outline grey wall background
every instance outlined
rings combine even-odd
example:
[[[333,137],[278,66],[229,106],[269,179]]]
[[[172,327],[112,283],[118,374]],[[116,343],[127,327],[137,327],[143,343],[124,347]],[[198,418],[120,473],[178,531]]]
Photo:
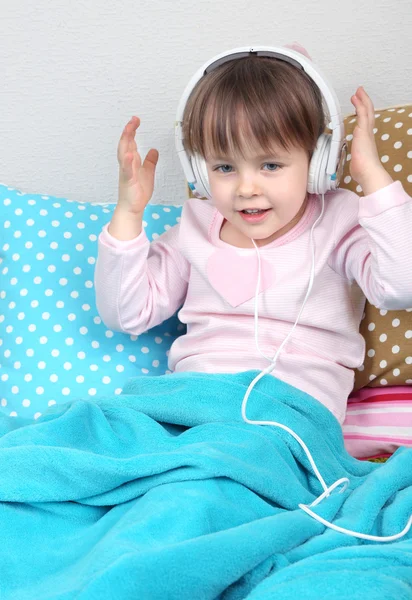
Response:
[[[161,152],[153,202],[180,203],[186,196],[185,181],[174,149],[173,126],[178,100],[188,80],[199,66],[214,55],[232,47],[254,44],[280,45],[298,40],[306,48],[334,85],[345,114],[352,112],[350,97],[360,83],[366,87],[377,108],[411,101],[412,45],[410,40],[412,9],[410,0],[373,0],[357,1],[319,0],[316,4],[297,0],[197,0],[125,0],[121,2],[42,0],[14,0],[3,5],[1,12],[0,59],[2,74],[2,87],[0,97],[0,182],[31,192],[53,194],[83,201],[116,201],[117,173],[116,149],[121,130],[133,113],[143,120],[137,139],[143,155],[152,146]]]

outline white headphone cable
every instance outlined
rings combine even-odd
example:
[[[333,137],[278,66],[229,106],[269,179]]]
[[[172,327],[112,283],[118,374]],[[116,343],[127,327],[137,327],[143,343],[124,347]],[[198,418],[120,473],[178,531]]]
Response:
[[[304,451],[314,472],[324,491],[317,499],[308,506],[304,504],[297,505],[307,514],[327,527],[350,536],[373,541],[386,542],[393,541],[402,537],[408,532],[412,525],[412,514],[405,527],[400,533],[389,536],[375,536],[361,533],[340,527],[324,519],[309,509],[318,504],[334,490],[338,485],[345,484],[339,493],[342,493],[347,487],[349,483],[349,479],[345,477],[338,480],[329,487],[326,484],[308,448],[301,438],[291,429],[285,425],[277,422],[267,421],[257,421],[248,419],[246,415],[246,406],[251,392],[256,383],[265,375],[270,373],[274,370],[278,356],[296,327],[313,286],[315,270],[315,250],[313,238],[313,231],[317,224],[322,218],[324,211],[324,195],[322,192],[322,207],[320,215],[313,225],[310,232],[310,239],[312,254],[312,261],[310,277],[307,292],[296,320],[288,335],[278,349],[273,359],[270,359],[261,352],[258,342],[258,298],[260,290],[261,278],[261,261],[258,247],[252,238],[258,258],[258,279],[256,288],[254,309],[255,341],[258,352],[267,360],[271,363],[267,368],[263,370],[253,379],[246,392],[242,402],[242,417],[245,422],[255,425],[269,425],[278,427],[284,430],[294,437]]]

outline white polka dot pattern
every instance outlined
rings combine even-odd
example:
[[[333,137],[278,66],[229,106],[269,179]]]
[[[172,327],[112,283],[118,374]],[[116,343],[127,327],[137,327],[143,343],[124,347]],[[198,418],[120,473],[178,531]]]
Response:
[[[167,353],[172,342],[183,330],[176,316],[139,337],[112,332],[103,325],[95,307],[93,278],[97,249],[97,239],[103,225],[110,220],[114,205],[83,204],[53,197],[25,194],[0,184],[0,204],[3,216],[3,225],[0,229],[0,410],[13,416],[37,418],[51,405],[74,399],[119,394],[126,380],[137,375],[153,375],[167,373]],[[145,227],[149,239],[153,239],[180,220],[181,207],[147,206],[145,213]]]
[[[364,363],[355,373],[355,391],[365,386],[378,387],[408,385],[412,384],[412,310],[394,311],[379,310],[367,302],[360,330],[366,341],[366,354]],[[375,138],[381,162],[393,178],[402,182],[404,188],[412,197],[412,104],[375,111]],[[349,171],[350,161],[345,165],[342,187],[353,190],[362,195],[362,189],[351,179]],[[350,160],[350,143],[356,120],[353,115],[345,119],[345,129],[347,134],[349,159]]]

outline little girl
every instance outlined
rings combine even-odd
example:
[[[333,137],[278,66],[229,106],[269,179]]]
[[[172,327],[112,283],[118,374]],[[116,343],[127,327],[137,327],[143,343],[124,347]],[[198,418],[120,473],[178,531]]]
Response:
[[[294,324],[306,292],[310,273],[310,235],[313,224],[322,216],[313,233],[316,252],[313,287],[292,336],[279,355],[273,375],[313,396],[330,410],[342,424],[348,396],[353,387],[355,369],[364,362],[365,345],[359,329],[366,298],[380,309],[404,309],[412,306],[412,201],[398,181],[393,181],[380,162],[374,139],[374,104],[361,86],[351,98],[357,114],[349,173],[361,186],[365,197],[340,189],[326,193],[323,216],[320,195],[307,192],[310,160],[327,122],[319,89],[305,73],[287,62],[268,57],[248,56],[226,62],[201,78],[188,100],[183,117],[183,141],[186,152],[200,155],[206,162],[212,201],[193,198],[185,201],[180,222],[150,244],[142,227],[143,213],[153,191],[158,152],[151,148],[142,164],[134,137],[141,120],[134,116],[125,127],[118,146],[119,178],[119,199],[111,221],[101,232],[95,278],[97,308],[107,328],[138,335],[167,319],[179,309],[179,319],[187,325],[187,333],[176,340],[169,351],[169,366],[172,371],[235,372],[265,369]],[[259,330],[255,345],[255,290],[258,272],[257,249],[261,259],[261,281],[258,298]]]

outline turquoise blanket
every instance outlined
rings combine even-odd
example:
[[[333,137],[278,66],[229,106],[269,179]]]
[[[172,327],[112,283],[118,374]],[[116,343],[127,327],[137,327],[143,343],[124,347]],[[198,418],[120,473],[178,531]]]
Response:
[[[0,600],[103,600],[112,599],[174,600],[301,599],[412,599],[412,531],[399,541],[388,543],[367,542],[330,530],[297,508],[300,503],[310,504],[323,491],[299,445],[287,432],[273,427],[245,424],[241,417],[241,402],[255,371],[234,375],[180,374],[132,379],[120,397],[74,402],[54,407],[34,423],[0,415]],[[267,374],[256,386],[248,401],[248,418],[276,420],[292,428],[306,442],[328,486],[344,475],[350,478],[350,487],[342,493],[336,490],[314,509],[319,515],[343,527],[375,535],[391,536],[404,528],[412,512],[412,450],[400,449],[385,465],[356,461],[345,452],[340,426],[330,412],[311,397]]]

